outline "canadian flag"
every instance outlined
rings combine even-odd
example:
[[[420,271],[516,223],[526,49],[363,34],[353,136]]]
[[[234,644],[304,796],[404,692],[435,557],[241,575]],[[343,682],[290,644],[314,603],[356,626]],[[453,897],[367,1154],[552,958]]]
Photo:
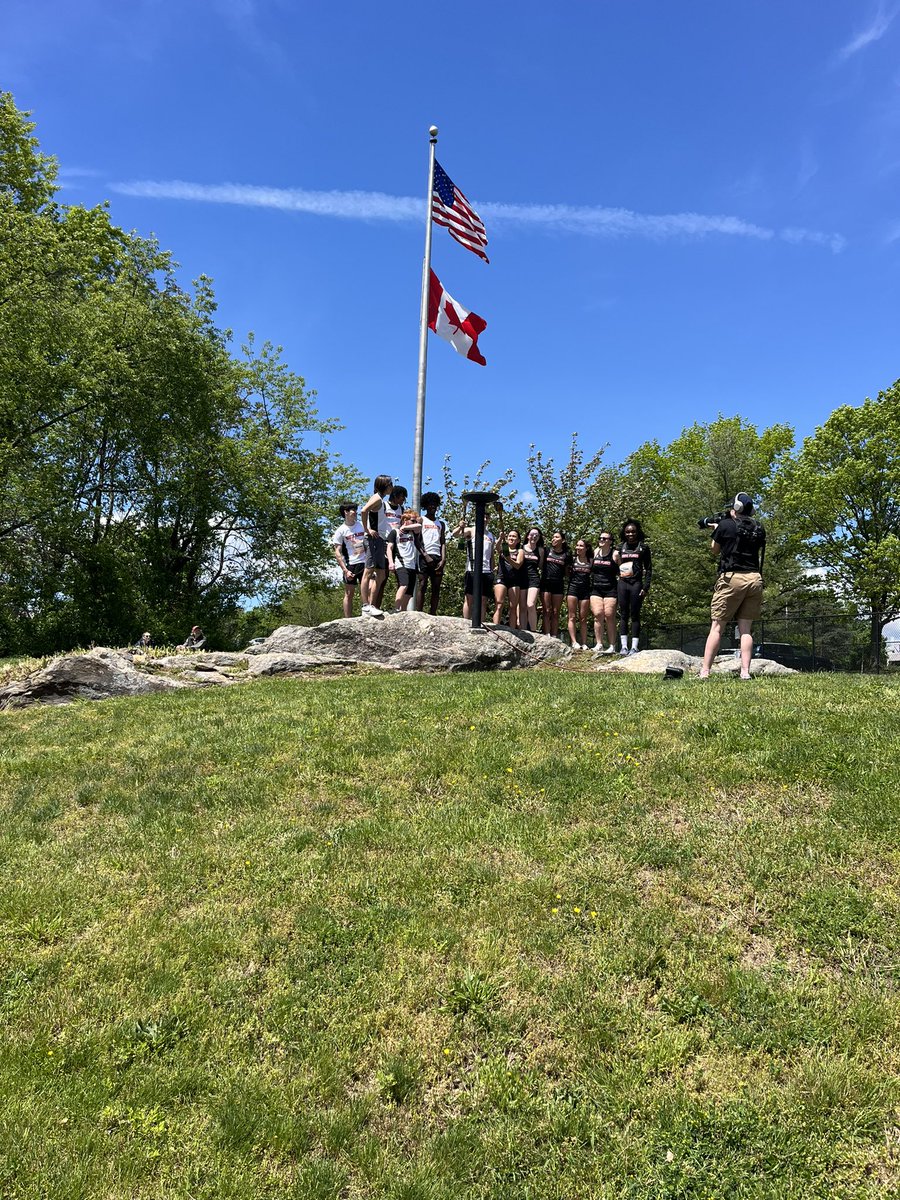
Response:
[[[486,361],[478,349],[478,336],[486,327],[486,321],[479,316],[466,310],[446,292],[432,269],[430,276],[428,327],[439,336],[450,343],[458,353],[481,365],[486,365]]]

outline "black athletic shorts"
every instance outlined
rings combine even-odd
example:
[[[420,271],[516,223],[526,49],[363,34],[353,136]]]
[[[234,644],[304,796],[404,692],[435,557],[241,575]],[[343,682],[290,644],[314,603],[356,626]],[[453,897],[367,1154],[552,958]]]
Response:
[[[606,599],[617,599],[617,590],[615,584],[611,587],[600,587],[593,585],[591,589],[591,596]]]
[[[383,570],[387,570],[387,562],[386,543],[384,539],[380,537],[370,535],[367,539],[367,549],[365,565],[366,569]]]
[[[590,578],[586,577],[583,579],[574,579],[570,580],[567,592],[567,597],[574,597],[581,601],[589,599],[591,592]]]
[[[439,565],[439,558],[435,558],[430,562],[426,562],[424,558],[420,555],[418,569],[423,578],[433,578],[440,581],[443,575],[444,567]]]
[[[521,586],[520,579],[520,569],[510,565],[501,558],[499,565],[499,570],[496,582],[508,588],[517,588]]]
[[[563,596],[565,592],[565,587],[563,579],[549,581],[547,580],[543,581],[542,590],[545,594],[549,594],[555,596]]]
[[[348,580],[344,575],[344,582],[346,586],[354,586],[361,581],[365,566],[363,562],[353,564],[345,564],[345,570],[350,571],[353,576],[353,580]]]
[[[395,569],[398,586],[406,586],[408,590],[412,590],[415,586],[417,577],[417,570],[410,569],[398,564]]]
[[[482,572],[482,595],[485,597],[492,593],[495,581],[495,575],[491,572]],[[464,586],[464,591],[466,595],[474,595],[473,589],[474,577],[472,572],[468,571],[465,573]]]

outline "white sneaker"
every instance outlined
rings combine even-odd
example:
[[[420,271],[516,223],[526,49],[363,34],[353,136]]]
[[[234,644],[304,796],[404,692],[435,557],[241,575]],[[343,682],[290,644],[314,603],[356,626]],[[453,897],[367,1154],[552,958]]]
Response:
[[[367,604],[363,604],[361,607],[361,615],[369,615],[371,611],[371,605]]]
[[[610,645],[601,651],[598,652],[605,656],[612,655],[616,653],[614,646]]]
[[[362,609],[365,615],[376,617],[384,615],[382,610],[373,605],[369,604]]]

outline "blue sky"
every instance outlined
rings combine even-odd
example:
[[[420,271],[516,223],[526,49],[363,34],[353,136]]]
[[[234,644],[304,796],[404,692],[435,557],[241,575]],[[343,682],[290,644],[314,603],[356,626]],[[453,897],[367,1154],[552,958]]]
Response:
[[[900,304],[900,3],[781,0],[755,4],[661,0],[497,4],[451,10],[418,4],[298,3],[291,0],[78,0],[5,0],[0,15],[0,85],[34,113],[42,146],[61,160],[62,200],[90,204],[108,198],[115,222],[159,238],[181,264],[185,281],[205,272],[214,278],[221,324],[283,345],[287,362],[317,391],[320,410],[346,424],[334,445],[369,476],[385,471],[410,482],[429,124],[439,125],[438,159],[482,214],[490,241],[488,267],[435,227],[433,267],[454,297],[489,322],[480,344],[489,364],[479,368],[430,335],[425,473],[437,476],[447,451],[459,476],[486,459],[524,472],[529,443],[563,457],[575,429],[588,452],[606,443],[615,462],[648,438],[670,441],[685,425],[736,412],[760,425],[787,420],[805,437],[840,403],[859,403],[899,376],[897,337]]]

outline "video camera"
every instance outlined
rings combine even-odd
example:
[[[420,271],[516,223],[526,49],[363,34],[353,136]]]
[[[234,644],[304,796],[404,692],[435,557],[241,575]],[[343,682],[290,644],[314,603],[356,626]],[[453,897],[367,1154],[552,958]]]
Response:
[[[738,492],[733,501],[718,513],[698,519],[698,529],[705,530],[713,529],[726,517],[730,516],[732,509],[737,516],[751,516],[754,512],[754,500],[747,492]]]
[[[730,516],[730,511],[724,510],[720,512],[709,516],[699,518],[697,522],[697,527],[702,530],[708,530],[716,528],[718,525],[726,516]]]

